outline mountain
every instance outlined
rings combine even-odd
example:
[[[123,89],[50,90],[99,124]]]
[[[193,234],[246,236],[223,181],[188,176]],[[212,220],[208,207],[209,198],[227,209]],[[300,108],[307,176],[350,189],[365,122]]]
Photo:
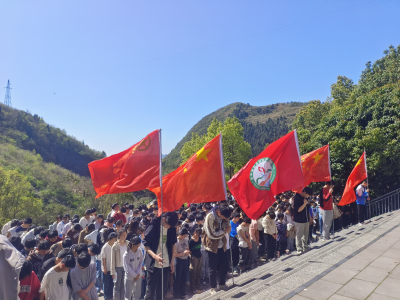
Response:
[[[181,162],[180,151],[185,143],[191,139],[192,133],[196,132],[200,135],[205,134],[213,118],[217,118],[219,121],[223,121],[228,117],[237,117],[244,128],[244,139],[251,144],[253,157],[259,154],[265,148],[266,144],[274,141],[288,132],[296,114],[306,103],[296,102],[275,104],[264,106],[252,106],[248,103],[246,104],[238,102],[223,107],[201,119],[198,123],[193,126],[186,135],[176,146],[163,160],[163,173],[166,174],[177,168]]]
[[[71,136],[67,135],[65,131],[47,124],[43,119],[36,114],[33,115],[28,112],[11,108],[0,103],[0,143],[8,143],[25,150],[34,151],[39,154],[47,162],[52,162],[57,165],[61,166],[77,174],[85,176],[90,176],[89,171],[87,166],[89,162],[103,158],[106,156],[105,152],[99,152],[91,149],[82,142]]]

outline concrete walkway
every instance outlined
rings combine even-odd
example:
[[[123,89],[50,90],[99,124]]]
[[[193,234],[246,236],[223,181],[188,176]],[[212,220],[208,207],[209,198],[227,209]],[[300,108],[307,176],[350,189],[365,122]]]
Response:
[[[345,300],[358,299],[385,300],[400,299],[400,230],[399,226],[374,243],[308,287],[290,299],[295,300],[323,300],[327,299],[334,300]]]
[[[376,217],[363,227],[354,226],[335,234],[335,238],[325,242],[320,241],[312,244],[311,250],[300,255],[293,253],[262,265],[235,278],[234,283],[232,279],[227,281],[227,290],[218,292],[215,296],[209,293],[209,285],[201,287],[206,290],[202,294],[191,295],[191,300],[243,299],[256,300],[319,300],[330,299],[335,300],[368,299],[383,299],[387,300],[400,299],[400,236],[400,210]]]

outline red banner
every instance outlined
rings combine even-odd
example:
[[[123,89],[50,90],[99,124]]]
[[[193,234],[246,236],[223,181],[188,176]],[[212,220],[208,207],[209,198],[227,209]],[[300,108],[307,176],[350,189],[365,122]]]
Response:
[[[304,180],[301,163],[296,131],[293,131],[271,144],[259,155],[248,162],[240,171],[236,173],[228,183],[228,187],[238,203],[249,218],[255,219],[259,218],[275,200],[274,195],[290,190],[302,189],[304,186]]]
[[[146,189],[150,186],[154,187],[159,186],[160,160],[160,130],[155,130],[139,142],[128,149],[124,151],[106,158],[92,162],[88,165],[91,175],[93,185],[97,194],[96,198],[106,194],[112,194],[132,192]]]

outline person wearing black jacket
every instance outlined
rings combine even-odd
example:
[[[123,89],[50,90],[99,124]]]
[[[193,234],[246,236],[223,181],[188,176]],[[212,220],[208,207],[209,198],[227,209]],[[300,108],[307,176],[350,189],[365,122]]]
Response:
[[[155,218],[146,229],[143,244],[146,250],[145,263],[147,274],[147,285],[146,294],[144,299],[149,300],[158,300],[162,299],[162,284],[161,280],[162,276],[162,267],[163,269],[163,276],[164,296],[165,294],[169,275],[174,272],[174,268],[173,255],[175,251],[175,244],[177,241],[176,229],[175,229],[178,219],[176,212],[167,212],[161,217]],[[160,242],[164,244],[162,253],[162,245]],[[162,225],[162,235],[161,232],[161,223]]]
[[[42,267],[41,268],[40,277],[38,278],[41,283],[42,281],[42,280],[47,271],[55,266],[63,260],[63,258],[69,255],[73,256],[73,252],[71,249],[67,248],[62,250],[61,250],[56,257],[49,259],[43,263]]]
[[[301,193],[296,193],[294,199],[294,208],[293,213],[296,231],[296,248],[299,255],[302,251],[307,252],[308,248],[309,222],[311,218],[309,211],[309,206],[308,201],[304,198],[307,198],[313,195],[313,191],[310,187],[305,187]]]

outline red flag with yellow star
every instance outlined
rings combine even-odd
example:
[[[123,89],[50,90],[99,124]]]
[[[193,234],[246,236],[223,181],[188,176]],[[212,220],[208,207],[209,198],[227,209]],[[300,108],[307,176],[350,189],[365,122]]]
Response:
[[[165,212],[178,210],[184,203],[197,203],[221,201],[226,199],[226,187],[223,161],[222,142],[221,135],[219,135],[209,142],[177,169],[163,177],[162,182],[163,204],[163,211]],[[148,188],[157,195],[159,211],[161,213],[161,187],[156,188]]]
[[[368,177],[367,173],[366,154],[364,150],[364,152],[351,173],[346,183],[345,189],[341,200],[339,203],[340,207],[351,203],[355,201],[356,199],[356,195],[354,190],[357,186],[361,182]]]
[[[148,185],[155,186],[159,186],[160,160],[160,130],[156,130],[149,134],[143,139],[128,149],[124,151],[106,158],[92,162],[88,165],[91,175],[93,185],[97,194],[96,198],[106,194],[112,194],[132,192],[147,189]]]
[[[320,148],[309,153],[305,154],[301,156],[302,165],[304,180],[304,186],[308,186],[311,182],[326,182],[331,180],[330,155],[329,148],[329,144]]]

